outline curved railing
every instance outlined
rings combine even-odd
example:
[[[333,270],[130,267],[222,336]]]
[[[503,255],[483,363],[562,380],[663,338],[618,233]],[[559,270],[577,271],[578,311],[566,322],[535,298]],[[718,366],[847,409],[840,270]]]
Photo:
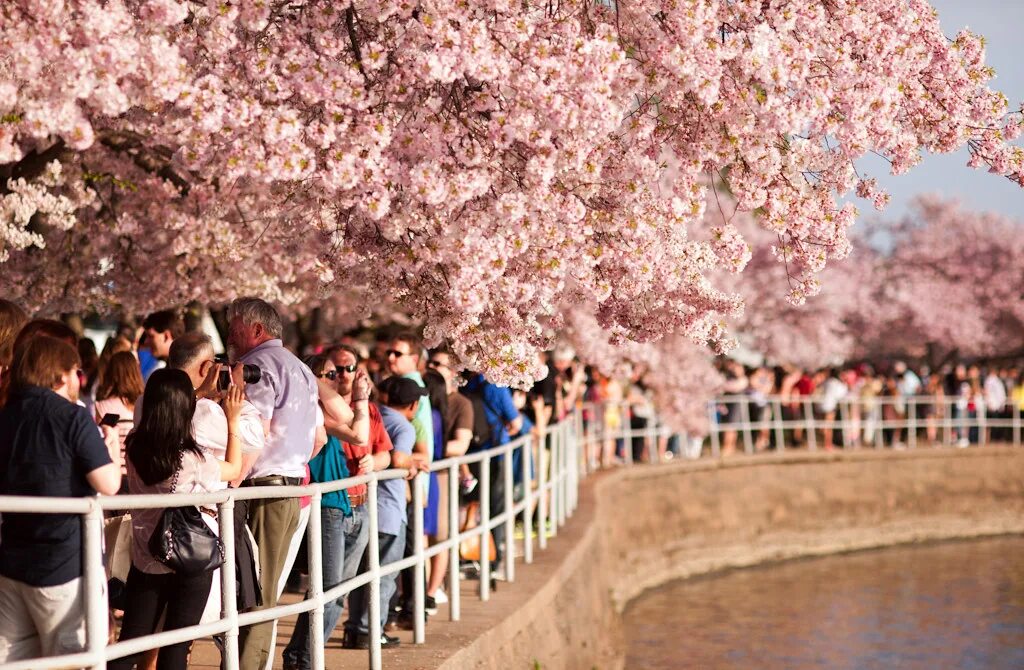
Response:
[[[579,463],[581,424],[575,415],[548,428],[539,439],[527,435],[489,450],[432,462],[430,472],[448,472],[449,501],[459,501],[459,467],[480,462],[480,525],[464,531],[459,530],[459,504],[448,505],[449,539],[424,548],[423,487],[412,485],[413,555],[383,566],[379,564],[378,543],[377,484],[382,481],[407,477],[407,470],[391,469],[327,483],[292,486],[249,487],[202,494],[136,495],[82,498],[54,498],[27,496],[0,496],[0,512],[80,514],[83,518],[84,599],[86,611],[86,652],[1,664],[0,670],[49,670],[61,668],[104,668],[109,661],[159,647],[222,634],[225,668],[238,669],[238,628],[309,611],[313,669],[324,669],[323,605],[363,585],[369,585],[369,666],[375,670],[381,668],[379,583],[383,577],[417,565],[414,587],[414,643],[425,642],[424,565],[432,556],[449,550],[449,615],[452,620],[460,619],[459,545],[468,538],[480,536],[481,556],[488,556],[491,529],[504,524],[507,549],[504,558],[504,576],[510,583],[515,581],[514,523],[520,513],[524,525],[523,560],[530,564],[534,558],[533,512],[536,508],[542,527],[536,538],[539,549],[547,548],[546,525],[554,535],[576,508],[579,477],[586,472],[573,465]],[[103,510],[138,510],[190,505],[218,505],[217,521],[225,556],[220,575],[222,611],[218,620],[110,644],[107,589],[103,552]],[[312,497],[307,531],[310,589],[307,597],[299,602],[246,612],[236,611],[234,503],[241,500]],[[368,570],[324,592],[321,547],[321,499],[324,494],[366,483],[369,533]],[[537,486],[524,486],[522,500],[514,501],[512,453],[521,449],[522,481],[533,482],[534,448],[547,456],[537,468]],[[490,508],[491,459],[502,458],[501,472],[504,479],[504,512],[492,516]],[[478,598],[490,599],[490,562],[482,560]]]
[[[323,605],[363,585],[369,585],[369,668],[381,669],[380,578],[416,565],[413,594],[414,644],[425,643],[424,566],[432,556],[449,551],[449,618],[455,622],[461,618],[458,546],[466,539],[480,536],[480,556],[488,556],[489,530],[505,525],[504,578],[514,583],[517,551],[513,524],[520,514],[523,522],[522,557],[526,564],[534,562],[533,511],[537,511],[541,526],[536,539],[536,549],[546,549],[549,530],[554,536],[576,509],[580,481],[605,463],[606,455],[631,465],[636,445],[643,461],[658,462],[672,433],[646,406],[586,404],[563,421],[547,428],[540,437],[524,436],[494,449],[432,462],[431,472],[447,472],[449,501],[459,501],[459,467],[480,462],[480,525],[459,531],[459,504],[448,504],[449,539],[429,547],[424,547],[423,487],[412,485],[414,542],[412,556],[381,566],[378,552],[377,483],[406,477],[407,471],[393,469],[321,484],[230,489],[216,493],[68,498],[0,496],[0,512],[80,514],[83,518],[84,599],[86,608],[86,651],[77,654],[0,664],[0,670],[47,670],[61,668],[105,668],[108,661],[175,643],[222,634],[225,668],[238,669],[238,629],[244,626],[309,612],[313,669],[324,669]],[[165,508],[170,505],[218,505],[217,521],[226,556],[220,573],[222,611],[219,620],[108,645],[109,623],[103,548],[103,511]],[[852,435],[871,435],[871,445],[881,448],[886,431],[901,431],[911,449],[923,442],[919,435],[933,426],[946,444],[974,429],[982,445],[993,428],[1002,432],[1015,446],[1021,443],[1021,411],[1015,404],[998,417],[968,412],[959,399],[920,396],[909,398],[872,397],[840,400],[833,411],[822,411],[821,398],[737,395],[720,397],[708,404],[709,431],[688,454],[692,459],[702,453],[701,443],[708,442],[712,456],[719,456],[723,442],[730,433],[745,453],[755,453],[757,440],[767,434],[772,448],[780,452],[791,449],[798,434],[810,450],[818,449],[817,434],[831,428],[842,436],[842,446],[853,447]],[[248,612],[237,612],[233,508],[237,500],[312,497],[307,530],[310,589],[302,601]],[[320,500],[324,494],[366,483],[369,533],[368,570],[325,591],[323,585]],[[491,460],[501,457],[505,511],[493,515],[490,508]],[[520,449],[523,487],[522,499],[515,500],[511,454]],[[483,560],[477,595],[483,601],[490,599],[490,562]],[[643,422],[631,422],[632,416],[643,414]]]

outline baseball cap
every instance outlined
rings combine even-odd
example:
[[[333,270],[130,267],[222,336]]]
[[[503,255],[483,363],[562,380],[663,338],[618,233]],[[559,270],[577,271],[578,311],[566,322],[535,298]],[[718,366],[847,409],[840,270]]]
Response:
[[[392,376],[382,381],[378,387],[381,392],[387,396],[388,400],[388,405],[397,406],[407,406],[412,404],[428,394],[427,388],[422,387],[413,380],[408,378],[397,376]]]

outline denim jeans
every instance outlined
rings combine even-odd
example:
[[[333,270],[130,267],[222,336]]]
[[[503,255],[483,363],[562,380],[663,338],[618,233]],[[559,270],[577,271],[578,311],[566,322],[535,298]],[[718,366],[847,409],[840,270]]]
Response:
[[[364,634],[369,632],[369,585],[365,585],[351,593],[349,599],[349,617],[345,624],[346,629]],[[378,534],[379,543],[380,565],[384,566],[402,559],[405,545],[406,525],[404,521],[398,534],[394,535],[382,533]],[[397,589],[397,573],[392,573],[381,578],[380,591],[380,623],[382,632],[388,616],[388,605]],[[369,564],[364,558],[363,564]]]
[[[366,543],[365,505],[353,510],[352,516],[346,518],[340,509],[326,507],[322,509],[321,525],[322,547],[323,589],[327,591],[355,575],[359,561],[358,555],[349,561],[350,554],[361,539],[364,548]],[[303,670],[311,669],[310,626],[309,612],[299,614],[291,639],[283,653],[285,665]],[[325,644],[330,637],[341,615],[344,595],[334,600],[325,603],[323,619]]]
[[[345,535],[345,549],[343,581],[351,579],[356,576],[359,572],[368,543],[369,537],[368,507],[364,504],[352,509],[352,515],[347,521]]]

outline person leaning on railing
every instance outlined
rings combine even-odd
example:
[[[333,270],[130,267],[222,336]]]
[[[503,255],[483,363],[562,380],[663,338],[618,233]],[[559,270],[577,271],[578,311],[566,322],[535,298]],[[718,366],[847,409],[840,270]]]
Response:
[[[10,379],[10,396],[0,413],[0,495],[75,497],[117,493],[122,476],[88,411],[78,405],[80,360],[76,348],[63,341],[46,336],[35,336],[16,349]],[[81,519],[75,514],[31,514],[5,513],[0,531],[0,663],[83,651],[85,642]]]
[[[145,388],[140,421],[126,442],[129,493],[159,495],[177,493],[204,493],[222,489],[222,484],[238,477],[241,466],[241,444],[239,426],[244,388],[232,385],[223,403],[228,425],[228,438],[224,461],[218,460],[199,447],[192,433],[196,402],[193,386],[187,374],[181,370],[162,369],[153,372]],[[212,586],[213,570],[194,575],[178,574],[162,564],[149,550],[150,539],[164,512],[159,509],[134,510],[132,517],[132,564],[126,584],[126,604],[119,641],[128,640],[153,633],[163,612],[165,616],[163,628],[167,631],[193,626],[200,622]],[[161,670],[185,670],[191,641],[161,647],[156,666]],[[111,661],[107,667],[111,670],[130,670],[140,658],[138,654]],[[200,507],[204,520],[214,533],[218,531],[215,508]]]
[[[408,378],[393,376],[382,381],[378,389],[381,395],[380,410],[384,426],[394,446],[391,456],[391,467],[409,470],[407,480],[428,468],[425,461],[413,457],[416,435],[412,422],[419,408],[419,403],[427,391]],[[402,558],[406,534],[407,514],[405,481],[392,479],[379,482],[377,501],[379,565],[383,567]],[[349,618],[345,623],[344,648],[365,649],[369,647],[369,585],[363,585],[349,595]],[[399,644],[399,639],[382,633],[387,620],[389,604],[397,588],[397,574],[389,574],[380,579],[380,605],[381,647],[390,647]],[[369,567],[365,557],[360,570]]]
[[[365,505],[365,493],[351,497],[346,489],[323,494],[321,501],[321,517],[322,589],[327,591],[355,575],[366,541],[362,541],[363,548],[349,561],[350,549],[347,545],[350,537],[358,544],[362,534],[362,519],[356,519],[351,504]],[[349,470],[344,447],[338,434],[341,427],[327,426],[328,442],[309,463],[311,481],[321,483],[342,480],[356,475]],[[310,670],[312,659],[309,612],[302,612],[298,617],[290,639],[283,653],[285,670]],[[368,399],[370,392],[369,378],[363,370],[357,371],[354,362],[348,366],[352,372],[346,394],[351,400],[355,416],[366,424],[365,435],[353,436],[349,430],[343,437],[368,443],[370,434]],[[309,356],[304,361],[322,385],[326,383],[337,393],[338,369],[333,361],[326,355]],[[344,596],[324,603],[323,621],[323,641],[329,640],[341,615]],[[368,453],[360,459],[359,475],[373,471],[376,460],[374,455]]]

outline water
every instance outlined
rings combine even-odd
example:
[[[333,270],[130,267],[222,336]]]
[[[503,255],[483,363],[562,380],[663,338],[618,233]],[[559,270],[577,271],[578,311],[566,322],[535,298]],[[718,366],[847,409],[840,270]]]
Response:
[[[908,547],[784,563],[672,584],[640,598],[624,614],[627,646],[626,669],[755,668],[798,670],[813,668],[872,670],[961,668],[967,670],[1024,669],[1024,538],[1001,538],[988,540]]]

